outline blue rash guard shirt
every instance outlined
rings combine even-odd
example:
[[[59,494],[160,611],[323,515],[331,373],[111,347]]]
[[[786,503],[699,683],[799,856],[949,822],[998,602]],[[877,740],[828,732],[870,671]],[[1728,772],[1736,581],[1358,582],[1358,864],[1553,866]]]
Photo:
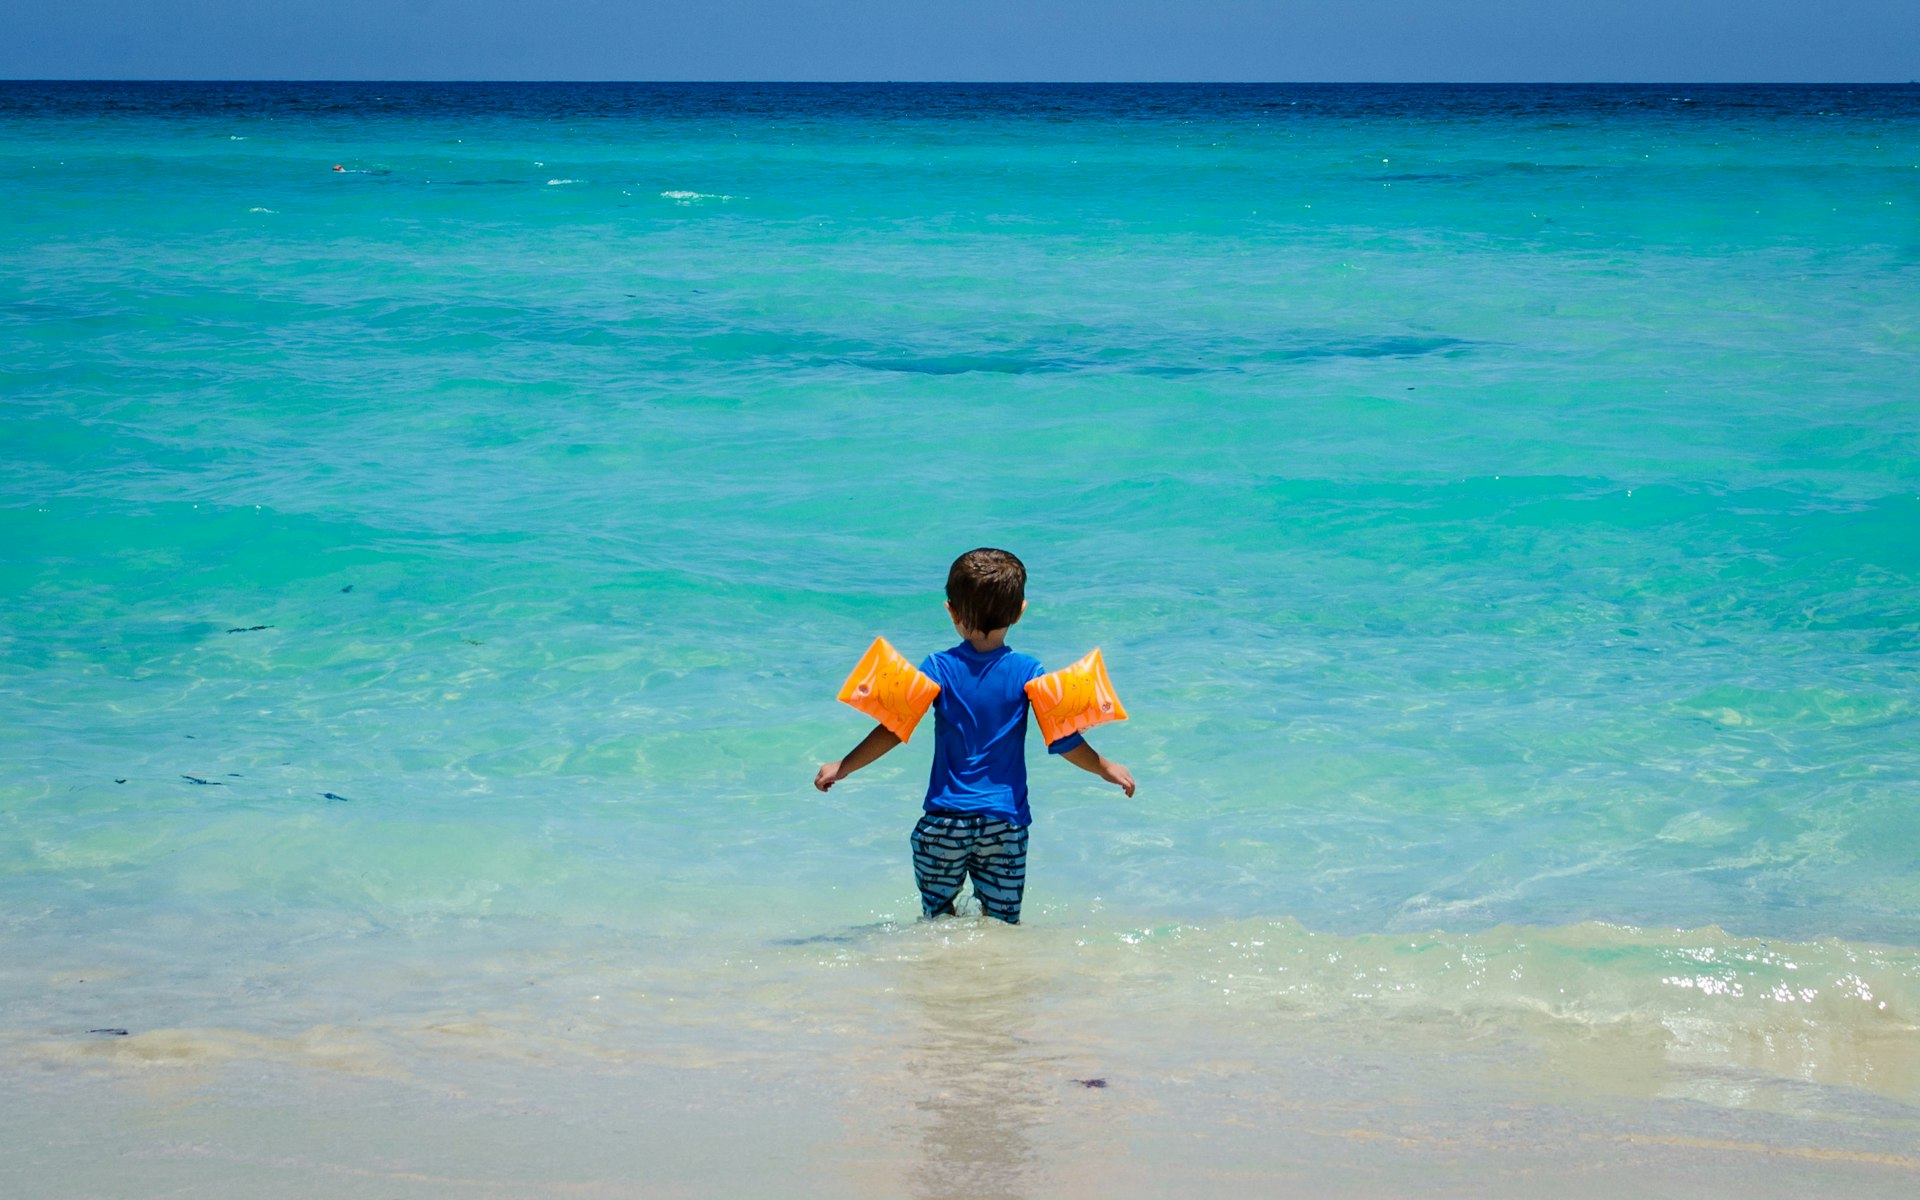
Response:
[[[979,814],[1026,827],[1030,823],[1024,749],[1029,709],[1024,684],[1047,673],[1038,660],[1003,647],[982,653],[966,643],[929,655],[919,668],[942,688],[933,705],[935,743],[925,811],[931,814]],[[1077,732],[1049,745],[1050,754],[1066,753],[1085,743]]]

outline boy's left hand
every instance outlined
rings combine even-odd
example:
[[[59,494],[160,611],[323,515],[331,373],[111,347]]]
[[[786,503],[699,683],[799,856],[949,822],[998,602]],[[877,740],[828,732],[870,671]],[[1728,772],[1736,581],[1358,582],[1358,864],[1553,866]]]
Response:
[[[841,770],[843,760],[821,765],[812,784],[820,791],[826,792],[843,777]]]

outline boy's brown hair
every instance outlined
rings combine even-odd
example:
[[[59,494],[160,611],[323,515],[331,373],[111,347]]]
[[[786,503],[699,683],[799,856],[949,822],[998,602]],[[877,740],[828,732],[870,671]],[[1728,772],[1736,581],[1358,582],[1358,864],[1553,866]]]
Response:
[[[946,586],[946,597],[955,617],[968,629],[984,633],[1010,626],[1017,621],[1023,609],[1026,574],[1024,564],[1010,552],[992,548],[979,548],[961,555],[951,566]]]

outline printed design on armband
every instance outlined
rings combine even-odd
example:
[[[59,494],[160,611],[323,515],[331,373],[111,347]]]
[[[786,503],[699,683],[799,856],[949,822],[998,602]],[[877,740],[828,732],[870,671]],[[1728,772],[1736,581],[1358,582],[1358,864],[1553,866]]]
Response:
[[[902,656],[882,637],[877,637],[843,684],[837,698],[883,725],[904,743],[908,742],[913,731],[941,691],[941,687]]]
[[[1051,744],[1071,735],[1104,723],[1127,719],[1128,714],[1118,698],[1106,670],[1101,652],[1098,648],[1070,666],[1032,680],[1024,686],[1045,740]]]

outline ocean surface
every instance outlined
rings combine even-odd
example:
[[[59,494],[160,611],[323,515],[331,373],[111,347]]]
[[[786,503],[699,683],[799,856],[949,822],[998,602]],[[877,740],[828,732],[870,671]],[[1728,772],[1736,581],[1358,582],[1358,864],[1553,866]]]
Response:
[[[1247,1194],[1281,1179],[1315,1194],[1522,1193],[1571,1162],[1560,1195],[1701,1182],[1730,1194],[1913,1194],[1920,1166],[1920,87],[105,84],[0,82],[0,1061],[16,1194],[89,1194],[308,1195],[1058,1195]],[[822,796],[809,780],[869,728],[833,694],[876,634],[916,657],[955,640],[940,605],[947,563],[976,545],[1006,546],[1028,564],[1030,609],[1009,642],[1057,667],[1099,645],[1132,719],[1090,739],[1140,780],[1133,799],[1030,748],[1035,819],[1024,925],[919,921],[906,844],[926,781],[920,738]]]

